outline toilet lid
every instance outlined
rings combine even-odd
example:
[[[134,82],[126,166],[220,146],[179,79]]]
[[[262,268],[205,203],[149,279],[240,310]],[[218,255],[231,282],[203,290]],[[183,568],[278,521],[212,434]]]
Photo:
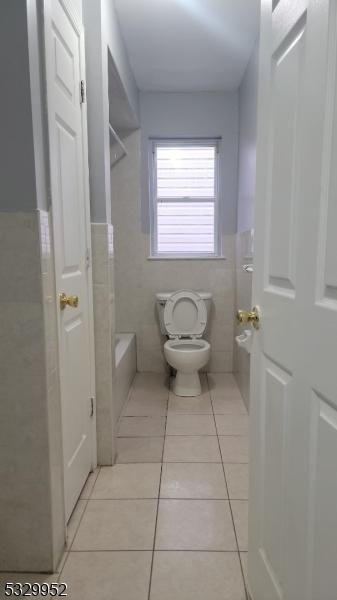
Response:
[[[164,312],[164,321],[167,332],[170,336],[201,337],[206,327],[207,319],[207,311],[205,303],[198,293],[190,290],[181,290],[172,294],[166,302]]]

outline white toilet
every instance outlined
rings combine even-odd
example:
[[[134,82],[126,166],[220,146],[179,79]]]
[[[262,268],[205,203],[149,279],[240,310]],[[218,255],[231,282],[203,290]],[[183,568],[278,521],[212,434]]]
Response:
[[[160,293],[156,295],[161,332],[170,338],[164,345],[164,352],[167,362],[177,371],[173,388],[174,393],[178,396],[197,396],[201,394],[201,386],[198,371],[207,364],[210,357],[210,345],[202,336],[206,328],[211,302],[212,294],[204,292],[195,292],[191,290],[181,290],[171,293]]]

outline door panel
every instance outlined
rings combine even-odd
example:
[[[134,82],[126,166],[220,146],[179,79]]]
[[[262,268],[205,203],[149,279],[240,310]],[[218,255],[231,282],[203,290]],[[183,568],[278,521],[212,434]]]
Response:
[[[337,245],[336,238],[337,206],[336,202],[337,180],[335,164],[337,157],[336,99],[337,3],[333,0],[279,0],[274,10],[272,0],[262,0],[259,96],[256,209],[255,214],[255,248],[253,290],[253,303],[261,308],[261,329],[254,333],[251,376],[251,447],[248,578],[253,600],[331,600],[336,597],[337,581],[337,473],[336,468],[337,442]]]
[[[81,249],[80,219],[76,218],[80,211],[79,201],[80,197],[77,178],[77,144],[76,133],[72,131],[68,131],[61,123],[57,123],[58,132],[59,182],[60,198],[61,202],[60,211],[60,225],[63,231],[61,251],[62,252],[63,276],[71,274],[81,276]]]
[[[58,293],[64,292],[68,296],[79,296],[79,305],[74,307],[68,306],[58,314],[59,337],[59,352],[62,412],[66,517],[69,518],[92,466],[92,450],[90,400],[92,396],[89,299],[91,290],[90,274],[87,269],[86,256],[90,246],[88,236],[88,198],[86,194],[86,181],[88,177],[88,166],[85,160],[86,128],[83,129],[83,118],[80,94],[81,70],[83,63],[83,30],[71,13],[71,4],[63,0],[45,0],[45,31],[47,94],[51,176],[52,208],[54,235],[56,286]]]
[[[284,577],[284,533],[282,525],[284,518],[284,487],[286,442],[287,426],[287,406],[289,390],[291,379],[288,374],[270,361],[266,361],[265,384],[265,429],[263,433],[265,444],[263,515],[261,526],[261,548],[277,581],[281,588]]]
[[[313,553],[311,565],[312,580],[309,600],[317,598],[324,598],[324,600],[332,600],[336,599],[337,581],[337,572],[336,568],[337,560],[336,542],[337,520],[337,482],[335,462],[332,458],[337,456],[337,411],[320,396],[313,394],[313,410],[312,449],[313,462],[312,467],[313,478],[312,483],[313,496],[312,500],[313,516],[311,525],[311,546]],[[325,490],[329,490],[328,495]]]
[[[271,159],[271,207],[269,255],[269,284],[285,289],[292,297],[295,292],[295,266],[297,198],[297,163],[298,157],[297,134],[299,126],[299,121],[301,97],[301,80],[303,69],[303,57],[305,37],[305,20],[303,16],[287,34],[275,51],[272,58],[271,89],[272,114],[271,141],[270,155]]]

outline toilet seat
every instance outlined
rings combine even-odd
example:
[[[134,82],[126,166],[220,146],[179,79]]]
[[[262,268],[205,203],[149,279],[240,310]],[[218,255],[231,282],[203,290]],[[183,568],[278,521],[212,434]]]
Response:
[[[170,338],[200,338],[205,330],[207,322],[207,311],[205,303],[198,293],[191,290],[179,290],[171,295],[167,300],[164,311],[164,320],[165,326]]]
[[[188,352],[200,352],[210,348],[210,344],[206,340],[198,338],[185,338],[181,339],[174,338],[176,339],[171,339],[166,341],[164,346],[165,348],[174,350],[181,353]]]

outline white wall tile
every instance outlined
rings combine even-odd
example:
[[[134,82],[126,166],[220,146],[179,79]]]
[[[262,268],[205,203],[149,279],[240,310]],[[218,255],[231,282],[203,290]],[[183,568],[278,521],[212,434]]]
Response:
[[[128,157],[119,162],[111,172],[112,198],[112,218],[114,226],[115,270],[116,330],[123,332],[135,332],[137,336],[137,362],[139,371],[165,371],[167,367],[163,353],[163,344],[165,340],[160,333],[155,302],[155,294],[159,291],[172,291],[183,288],[211,291],[213,295],[213,306],[211,319],[205,337],[211,341],[213,359],[210,364],[218,371],[232,371],[235,297],[235,235],[224,235],[223,244],[226,260],[220,261],[149,261],[149,236],[142,231],[140,212],[141,193],[140,184],[140,132],[136,131],[127,138]]]
[[[114,278],[113,229],[111,225],[104,223],[93,223],[91,226],[92,238],[93,277],[94,334],[95,338],[95,368],[96,390],[96,418],[97,440],[97,459],[99,465],[110,465],[114,463],[115,455],[115,441],[114,434],[116,422],[115,358],[115,301]]]
[[[1,523],[0,570],[19,571],[53,571],[57,566],[65,541],[63,482],[63,468],[60,414],[60,400],[58,384],[55,305],[49,217],[47,213],[35,211],[30,213],[0,213],[0,237],[1,245],[0,268],[1,283],[0,302],[0,325],[1,335],[0,356],[0,396],[2,400],[0,425],[1,455],[0,480],[0,514]]]

